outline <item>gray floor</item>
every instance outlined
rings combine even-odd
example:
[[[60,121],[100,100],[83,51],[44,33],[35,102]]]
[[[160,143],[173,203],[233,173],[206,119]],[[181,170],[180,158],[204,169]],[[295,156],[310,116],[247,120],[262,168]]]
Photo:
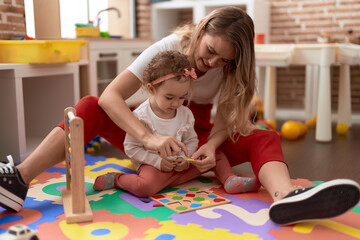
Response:
[[[283,138],[282,141],[282,146],[285,159],[288,164],[291,178],[303,178],[311,180],[323,180],[325,181],[338,178],[347,178],[352,179],[360,183],[360,124],[356,125],[353,125],[345,136],[340,136],[336,133],[334,124],[332,133],[333,137],[332,141],[328,143],[320,143],[315,141],[315,127],[308,130],[305,136],[297,140],[290,141]],[[109,144],[103,143],[101,149],[93,155],[121,158],[127,157],[122,152]],[[235,170],[250,173],[252,172],[250,164],[246,164],[235,167]],[[278,124],[278,128],[280,129],[282,123]]]

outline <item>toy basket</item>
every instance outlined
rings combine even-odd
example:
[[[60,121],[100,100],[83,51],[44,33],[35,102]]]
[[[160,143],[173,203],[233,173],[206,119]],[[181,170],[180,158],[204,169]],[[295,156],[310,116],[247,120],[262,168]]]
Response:
[[[100,37],[100,32],[99,27],[76,27],[75,29],[76,33],[76,37]]]
[[[0,40],[0,63],[41,63],[45,64],[50,63],[55,63],[76,62],[80,60],[80,47],[84,45],[89,41],[85,40]]]

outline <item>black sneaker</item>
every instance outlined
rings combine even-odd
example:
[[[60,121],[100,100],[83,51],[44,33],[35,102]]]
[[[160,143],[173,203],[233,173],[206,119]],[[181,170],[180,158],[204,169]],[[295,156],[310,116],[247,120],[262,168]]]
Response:
[[[11,155],[7,156],[9,163],[5,164],[0,162],[0,206],[1,206],[8,210],[18,212],[22,208],[29,186],[29,185],[24,184],[20,178],[18,170],[15,167]]]
[[[277,224],[285,225],[311,220],[330,218],[343,214],[357,205],[360,199],[360,187],[355,181],[346,179],[339,179],[335,180],[329,181],[315,187],[311,187],[303,189],[298,189],[291,192],[282,199],[274,203],[270,206],[269,213],[270,219]]]

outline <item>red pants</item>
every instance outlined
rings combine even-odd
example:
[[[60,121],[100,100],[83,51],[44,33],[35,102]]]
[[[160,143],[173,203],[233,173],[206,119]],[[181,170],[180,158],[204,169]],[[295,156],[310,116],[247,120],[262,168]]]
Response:
[[[157,193],[161,190],[168,187],[172,187],[189,181],[201,175],[201,173],[195,166],[190,164],[189,168],[181,172],[172,171],[170,172],[163,172],[152,166],[143,164],[138,170],[138,174],[117,174],[115,177],[115,185],[116,187],[127,191],[137,196],[142,197],[148,197],[152,196]],[[216,165],[213,169],[219,181],[224,185],[228,177],[235,175],[226,157],[223,153],[219,152],[216,155]]]
[[[231,166],[234,166],[246,162],[251,162],[254,173],[258,176],[259,171],[263,164],[270,161],[280,161],[285,163],[281,147],[280,137],[275,131],[263,130],[257,129],[250,136],[244,137],[240,136],[235,143],[228,139],[219,148],[227,157]],[[102,109],[98,104],[98,97],[88,96],[81,99],[75,107],[78,116],[84,120],[84,133],[85,145],[98,135],[103,137],[116,147],[123,151],[123,143],[125,136],[125,132],[114,123]],[[195,118],[195,129],[198,135],[199,141],[199,146],[205,143],[212,127],[210,121],[212,104],[198,104],[191,102],[189,106],[193,113]],[[189,176],[184,177],[182,182],[187,181],[198,176],[199,172],[191,167],[187,172],[189,172]],[[64,129],[64,124],[62,121],[58,126]],[[176,181],[177,185],[180,182]]]

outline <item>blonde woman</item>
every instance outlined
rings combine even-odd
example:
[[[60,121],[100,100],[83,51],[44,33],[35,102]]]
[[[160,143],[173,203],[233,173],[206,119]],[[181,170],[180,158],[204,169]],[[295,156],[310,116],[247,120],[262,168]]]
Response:
[[[249,105],[256,89],[255,78],[254,26],[251,18],[241,9],[234,7],[225,7],[213,11],[195,26],[187,26],[157,42],[144,51],[126,70],[119,74],[105,90],[99,99],[94,97],[83,98],[76,107],[77,113],[85,120],[85,137],[88,142],[97,135],[101,135],[118,148],[123,149],[123,141],[126,132],[142,143],[146,149],[157,151],[162,158],[178,155],[181,150],[186,151],[185,145],[172,136],[157,136],[148,131],[132,113],[124,101],[140,88],[142,81],[142,73],[148,63],[159,51],[176,50],[187,54],[198,78],[194,83],[194,92],[189,106],[195,118],[195,129],[199,139],[199,149],[191,156],[197,160],[193,163],[201,173],[215,166],[215,153],[217,149],[224,153],[232,166],[250,161],[255,175],[272,197],[274,202],[270,209],[270,217],[275,223],[284,224],[321,218],[329,218],[345,213],[359,202],[359,185],[351,180],[333,180],[312,188],[294,190],[282,152],[279,136],[271,131],[256,129],[249,122]],[[0,180],[1,191],[7,197],[0,200],[7,209],[20,210],[27,191],[27,184],[38,174],[64,159],[63,124],[59,124],[48,136],[34,152],[21,164],[16,168],[9,165],[2,168],[11,173],[2,173],[0,177],[12,180],[15,184],[10,185]],[[214,98],[220,92],[214,124],[210,124],[210,115]]]
[[[182,151],[176,156],[163,158],[155,151],[148,150],[136,139],[129,134],[126,134],[124,142],[124,151],[130,158],[137,171],[137,174],[127,174],[116,172],[111,172],[97,177],[93,186],[93,190],[102,190],[114,188],[120,188],[140,197],[149,197],[157,193],[164,188],[175,186],[190,180],[201,174],[199,170],[188,161],[186,159],[187,155],[191,155],[198,149],[198,139],[194,127],[194,118],[190,109],[184,106],[185,99],[191,99],[191,88],[193,81],[197,79],[195,69],[191,67],[186,55],[176,51],[162,51],[155,55],[143,72],[143,85],[151,96],[137,108],[133,112],[136,117],[153,135],[162,136],[173,136],[178,140],[185,144],[187,152]],[[256,178],[250,177],[240,177],[235,175],[225,155],[221,152],[217,152],[216,159],[216,165],[213,169],[220,182],[224,185],[225,191],[229,193],[239,193],[244,192],[257,191],[260,187]]]

